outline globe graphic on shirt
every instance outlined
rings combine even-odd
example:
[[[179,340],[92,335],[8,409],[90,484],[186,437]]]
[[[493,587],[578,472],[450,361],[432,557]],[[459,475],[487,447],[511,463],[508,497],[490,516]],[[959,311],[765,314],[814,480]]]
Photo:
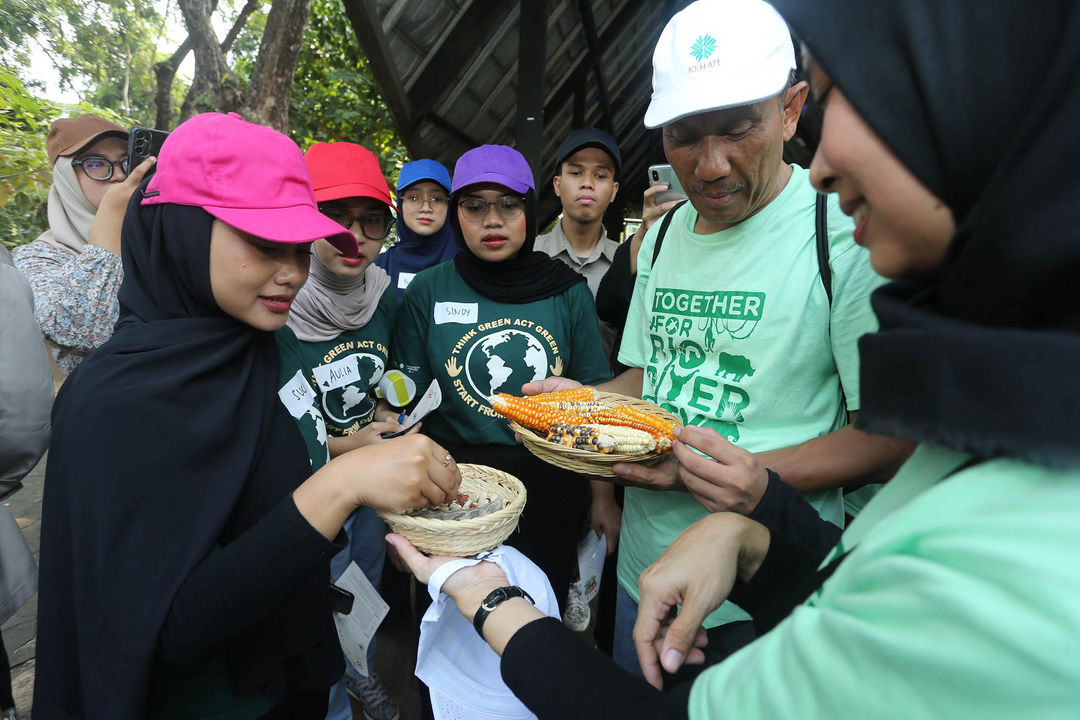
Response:
[[[327,418],[339,427],[344,427],[359,419],[367,417],[374,410],[374,401],[367,391],[381,378],[384,368],[383,360],[377,356],[365,353],[359,353],[355,355],[357,359],[358,381],[342,387],[322,391],[322,409]]]
[[[506,329],[487,335],[472,345],[466,356],[466,372],[468,380],[477,394],[485,397],[498,392],[506,392],[520,396],[522,384],[544,378],[547,374],[547,356],[543,346],[534,336],[518,330]]]

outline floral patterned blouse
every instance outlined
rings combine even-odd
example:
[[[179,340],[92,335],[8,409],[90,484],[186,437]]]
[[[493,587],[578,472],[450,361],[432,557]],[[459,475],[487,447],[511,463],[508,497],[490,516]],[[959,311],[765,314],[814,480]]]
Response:
[[[60,370],[66,376],[87,356],[111,337],[118,315],[118,291],[123,279],[122,259],[108,250],[88,244],[81,254],[45,243],[35,241],[18,249],[13,256],[14,264],[28,279],[34,295],[35,315],[41,331]]]

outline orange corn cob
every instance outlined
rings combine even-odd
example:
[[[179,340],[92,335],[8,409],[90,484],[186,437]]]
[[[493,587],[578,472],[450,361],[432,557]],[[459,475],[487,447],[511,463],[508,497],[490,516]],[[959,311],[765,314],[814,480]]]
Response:
[[[573,425],[584,424],[585,419],[576,414],[552,409],[542,403],[538,403],[526,398],[517,397],[504,393],[499,393],[488,398],[491,405],[495,411],[525,427],[546,431],[551,425],[562,423]]]
[[[563,401],[582,401],[597,400],[596,391],[594,387],[590,386],[583,386],[581,387],[530,396],[529,399],[536,402],[545,403]]]

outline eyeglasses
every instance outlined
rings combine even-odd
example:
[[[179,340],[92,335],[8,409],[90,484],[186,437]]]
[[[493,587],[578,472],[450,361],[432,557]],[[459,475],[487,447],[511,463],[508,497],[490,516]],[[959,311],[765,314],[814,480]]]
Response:
[[[117,161],[112,161],[102,157],[96,156],[89,156],[81,159],[76,160],[71,163],[73,167],[81,167],[83,171],[89,178],[99,181],[107,181],[111,179],[114,173],[115,168],[119,168],[126,175],[128,172],[128,158]]]
[[[347,210],[336,206],[319,206],[319,211],[334,222],[347,229],[351,228],[354,223],[359,223],[364,237],[370,240],[381,241],[387,237],[394,221],[393,216],[382,214],[354,215]]]
[[[468,198],[460,201],[458,205],[467,220],[473,223],[482,223],[487,215],[490,207],[494,205],[502,220],[509,222],[518,219],[525,209],[525,202],[523,198],[511,195],[504,195],[493,201],[486,201],[479,198]]]
[[[429,204],[432,210],[438,210],[444,208],[448,202],[448,198],[445,194],[437,193],[422,195],[414,192],[406,196],[402,200],[403,206],[411,210],[419,210],[425,203]]]

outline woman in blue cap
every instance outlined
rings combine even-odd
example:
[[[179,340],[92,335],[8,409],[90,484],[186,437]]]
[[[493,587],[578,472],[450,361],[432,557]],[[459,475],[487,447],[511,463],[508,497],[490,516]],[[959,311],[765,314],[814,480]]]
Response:
[[[446,222],[449,195],[452,184],[450,174],[442,164],[430,159],[421,159],[404,164],[399,174],[396,191],[400,210],[396,224],[398,243],[377,257],[375,264],[387,271],[400,301],[408,284],[418,272],[451,259],[459,252],[453,231]]]
[[[537,209],[533,171],[519,152],[507,146],[485,145],[466,152],[456,163],[448,223],[462,251],[451,261],[419,273],[410,284],[398,313],[391,348],[394,363],[423,389],[435,378],[443,394],[441,407],[424,421],[428,435],[442,440],[458,462],[474,462],[496,467],[521,479],[528,490],[528,510],[508,543],[518,548],[545,571],[559,600],[565,602],[576,559],[576,545],[586,514],[589,485],[577,475],[552,467],[533,457],[517,442],[503,418],[492,410],[486,398],[501,391],[520,396],[524,383],[560,374],[588,383],[602,382],[610,376],[595,320],[595,305],[584,278],[545,254],[533,250]]]

